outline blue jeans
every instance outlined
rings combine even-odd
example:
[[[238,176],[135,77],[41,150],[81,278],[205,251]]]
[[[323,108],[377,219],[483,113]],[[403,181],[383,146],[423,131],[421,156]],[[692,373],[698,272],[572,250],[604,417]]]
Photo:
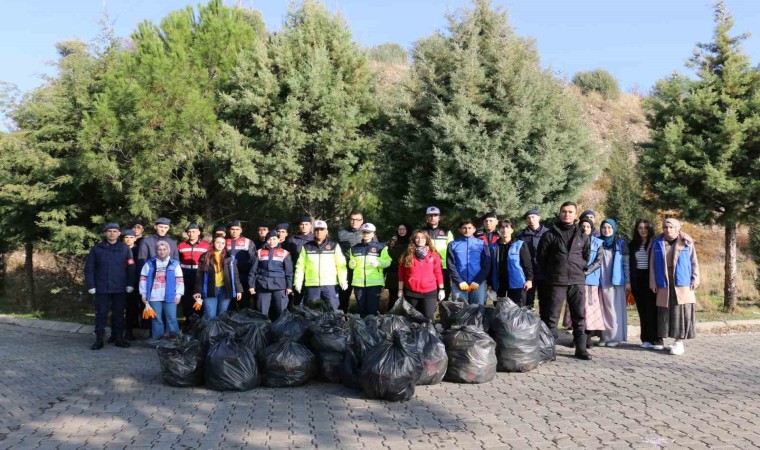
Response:
[[[461,291],[457,283],[453,282],[451,283],[452,295],[453,299],[460,299],[469,303],[469,304],[473,304],[484,305],[486,297],[486,290],[487,288],[485,282],[479,285],[479,289],[472,291]]]
[[[227,292],[225,287],[215,287],[215,296],[204,299],[204,317],[207,321],[226,311],[230,303],[230,300],[227,296]]]
[[[150,305],[154,310],[157,317],[151,320],[152,332],[152,338],[159,338],[164,335],[165,330],[164,321],[169,332],[179,333],[179,327],[177,317],[177,306],[174,302],[158,301],[149,301]]]
[[[321,300],[331,305],[334,310],[338,310],[339,306],[338,289],[338,285],[332,285],[328,286],[318,286],[304,287],[304,300],[307,304],[311,301],[316,300]]]

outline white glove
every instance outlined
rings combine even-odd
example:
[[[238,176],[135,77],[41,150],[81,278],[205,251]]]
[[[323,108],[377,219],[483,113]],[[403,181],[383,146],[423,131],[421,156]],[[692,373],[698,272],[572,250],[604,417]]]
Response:
[[[438,293],[438,299],[439,301],[443,301],[445,298],[445,291],[443,290],[439,290]]]
[[[351,269],[355,269],[357,265],[356,261],[352,259],[353,260],[349,260],[348,265],[349,268]]]
[[[134,291],[134,287],[130,286],[127,286],[126,288],[126,292],[128,293],[132,293]]]
[[[96,293],[96,289],[94,288],[90,289],[89,288],[88,293],[92,294],[95,294]]]
[[[348,289],[348,283],[343,281],[341,282],[340,283],[340,288],[345,291],[346,290]]]

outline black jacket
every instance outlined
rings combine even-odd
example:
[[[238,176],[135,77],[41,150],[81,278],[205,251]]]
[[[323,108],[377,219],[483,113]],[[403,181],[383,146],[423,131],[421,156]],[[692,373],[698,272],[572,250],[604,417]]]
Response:
[[[361,242],[362,242],[362,235],[359,229],[354,229],[347,227],[340,230],[338,234],[338,242],[340,245],[342,251],[347,260],[349,259],[350,251],[353,246]]]
[[[545,233],[550,230],[542,224],[540,224],[538,229],[534,231],[527,227],[517,234],[516,239],[523,240],[530,253],[533,265],[534,280],[537,282],[542,282],[546,279],[538,262],[537,255],[538,244]]]
[[[170,253],[170,258],[179,260],[179,254],[176,241],[168,236],[161,237],[157,235],[150,235],[140,239],[139,243],[137,267],[138,273],[147,260],[157,256],[156,247],[158,241],[165,241],[169,245]]]
[[[547,283],[553,285],[585,285],[585,272],[590,254],[590,242],[589,237],[585,235],[577,224],[573,226],[569,242],[564,238],[559,224],[556,224],[543,235],[538,245],[537,254],[538,262],[546,278]]]

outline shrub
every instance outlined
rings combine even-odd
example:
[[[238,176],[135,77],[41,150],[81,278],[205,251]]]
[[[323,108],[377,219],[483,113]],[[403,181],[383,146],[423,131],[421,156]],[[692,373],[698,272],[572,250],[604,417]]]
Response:
[[[369,50],[369,56],[371,60],[388,64],[393,64],[408,65],[408,54],[401,45],[394,43],[385,43],[374,47]]]
[[[620,93],[620,89],[618,81],[607,71],[602,69],[577,72],[572,79],[572,84],[580,88],[584,95],[593,92],[597,92],[606,99],[615,99],[619,97]]]

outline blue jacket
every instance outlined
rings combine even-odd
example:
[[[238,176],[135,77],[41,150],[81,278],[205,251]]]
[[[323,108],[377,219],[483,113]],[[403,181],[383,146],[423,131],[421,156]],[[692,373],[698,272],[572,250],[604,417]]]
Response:
[[[601,239],[591,236],[590,243],[590,255],[588,261],[588,266],[593,266],[599,254],[599,250],[604,242]],[[585,285],[590,286],[599,286],[601,281],[601,269],[599,269],[597,264],[597,268],[586,275],[586,280]]]
[[[87,289],[96,288],[96,294],[126,293],[126,286],[134,286],[135,274],[135,263],[132,251],[127,245],[119,241],[111,245],[106,241],[102,241],[91,248],[85,263],[85,284]]]
[[[666,257],[664,243],[664,238],[662,235],[652,242],[652,260],[654,264],[654,272],[656,285],[658,289],[663,289],[668,288],[668,277],[666,273]],[[674,274],[675,282],[675,286],[690,286],[692,283],[692,276],[693,274],[691,262],[691,254],[693,250],[691,242],[687,242],[681,251],[676,262]]]
[[[257,290],[277,291],[293,288],[293,265],[290,253],[286,250],[279,246],[273,249],[267,244],[256,252],[251,268],[248,279],[249,286]]]
[[[447,251],[447,262],[452,282],[458,285],[462,282],[482,284],[487,278],[491,264],[490,251],[483,241],[473,236],[468,238],[460,237],[449,243]]]
[[[170,258],[166,271],[166,284],[164,300],[166,302],[174,302],[177,292],[176,272],[175,271],[180,264],[178,259]],[[145,265],[148,266],[148,271],[146,283],[146,293],[145,298],[150,300],[156,272],[156,258],[154,257],[146,261]]]
[[[524,241],[520,240],[511,240],[507,252],[507,267],[508,289],[522,289],[526,281],[533,279],[533,275],[530,256]],[[491,288],[497,292],[500,286],[499,279],[499,273],[500,253],[499,249],[500,243],[496,242],[490,246],[491,264],[490,278]]]

